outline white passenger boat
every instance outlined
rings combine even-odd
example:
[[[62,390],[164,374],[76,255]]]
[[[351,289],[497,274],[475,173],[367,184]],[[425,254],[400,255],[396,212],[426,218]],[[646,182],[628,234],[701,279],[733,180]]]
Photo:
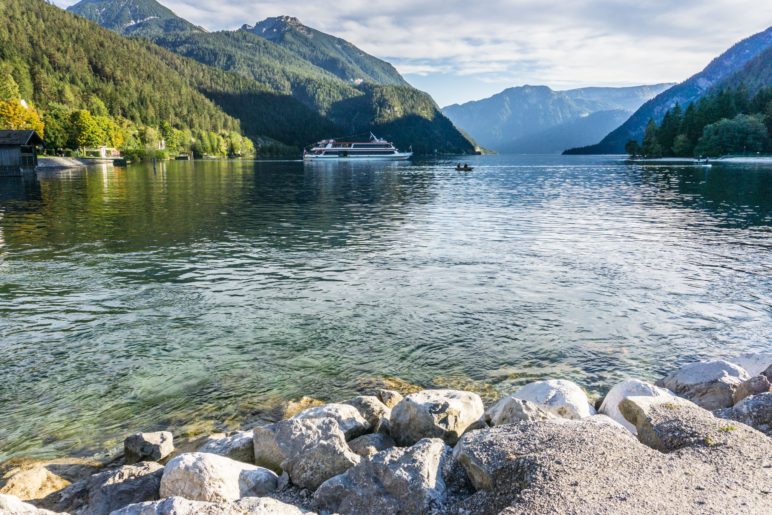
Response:
[[[304,150],[303,159],[309,161],[354,160],[406,160],[412,157],[413,152],[400,152],[391,142],[378,138],[371,133],[369,141],[337,141],[333,139],[321,141],[312,146],[311,150]]]

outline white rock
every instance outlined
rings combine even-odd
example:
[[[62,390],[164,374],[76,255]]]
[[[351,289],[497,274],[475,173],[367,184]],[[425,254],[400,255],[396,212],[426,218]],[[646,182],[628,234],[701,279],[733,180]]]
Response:
[[[734,393],[738,386],[750,378],[747,372],[740,366],[721,360],[692,363],[680,368],[657,382],[657,386],[664,387],[705,409],[713,410],[732,406]]]
[[[179,496],[190,500],[216,502],[233,501],[246,496],[260,496],[275,490],[279,479],[275,473],[264,468],[247,464],[214,454],[202,453],[188,453],[175,457],[166,466],[161,480],[160,493],[161,497]]]
[[[494,426],[519,422],[527,422],[550,419],[556,417],[552,413],[548,412],[532,402],[517,398],[511,395],[501,399],[494,405],[485,412],[485,420],[489,425]]]
[[[272,498],[264,497],[244,497],[235,503],[236,507],[251,515],[312,515],[312,512],[309,512],[290,504],[285,503]]]
[[[411,445],[424,438],[442,438],[446,443],[453,445],[467,429],[476,424],[482,424],[484,408],[481,398],[472,392],[453,390],[424,390],[407,396],[392,409],[390,424],[391,435],[399,445]]]
[[[757,353],[747,353],[725,360],[739,366],[745,370],[750,376],[755,376],[760,374],[772,365],[772,352],[761,352]]]
[[[237,431],[231,434],[219,436],[210,436],[198,450],[198,452],[216,454],[230,458],[239,461],[252,464],[255,463],[252,431]]]
[[[636,379],[629,379],[617,384],[608,392],[601,405],[599,412],[609,417],[626,428],[630,432],[637,434],[636,427],[624,418],[619,409],[619,405],[625,397],[633,396],[672,397],[675,395],[670,391]]]
[[[300,420],[310,420],[326,418],[331,418],[337,421],[347,440],[355,438],[369,431],[371,426],[356,407],[348,404],[336,403],[332,403],[303,410],[292,418]]]
[[[157,501],[151,501],[129,505],[121,509],[112,512],[110,515],[244,515],[245,511],[227,503],[216,503],[190,500],[180,497],[170,497]]]
[[[514,393],[513,397],[529,401],[534,403],[543,409],[559,417],[570,419],[580,419],[596,414],[595,409],[591,406],[585,393],[577,384],[567,380],[546,380],[527,384]]]
[[[37,508],[33,505],[22,501],[13,495],[0,494],[0,514],[5,515],[54,515],[54,512]]]

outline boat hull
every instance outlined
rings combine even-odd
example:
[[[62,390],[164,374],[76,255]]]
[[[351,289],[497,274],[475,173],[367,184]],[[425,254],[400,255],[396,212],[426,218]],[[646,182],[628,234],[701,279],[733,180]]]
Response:
[[[346,156],[332,155],[318,155],[308,154],[304,155],[304,161],[315,162],[319,161],[323,162],[334,161],[402,161],[410,159],[414,153],[410,152],[406,152],[387,155],[351,155]]]

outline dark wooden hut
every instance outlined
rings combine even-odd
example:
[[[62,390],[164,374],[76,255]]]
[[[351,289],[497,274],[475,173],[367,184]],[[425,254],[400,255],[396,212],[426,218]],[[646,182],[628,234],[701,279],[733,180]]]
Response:
[[[0,176],[19,176],[25,171],[33,171],[37,165],[37,146],[44,144],[42,139],[34,130],[0,130]]]

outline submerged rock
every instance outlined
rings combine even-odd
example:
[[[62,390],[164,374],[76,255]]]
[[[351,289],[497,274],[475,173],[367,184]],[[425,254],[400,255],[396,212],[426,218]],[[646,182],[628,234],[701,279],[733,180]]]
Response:
[[[173,436],[171,432],[165,431],[160,432],[144,433],[137,433],[126,438],[124,442],[124,456],[126,464],[133,464],[142,461],[160,461],[167,457],[174,451]]]
[[[732,406],[734,393],[740,384],[750,378],[747,372],[740,366],[721,360],[692,363],[680,368],[657,382],[658,386],[667,388],[676,394],[683,397],[708,410],[713,410]]]
[[[628,379],[612,387],[605,397],[600,407],[599,412],[609,417],[621,425],[634,434],[638,434],[635,426],[624,417],[619,409],[619,405],[625,397],[634,396],[667,397],[674,397],[674,394],[668,390],[636,379]]]
[[[337,421],[340,429],[344,434],[347,440],[357,437],[369,431],[371,426],[355,406],[348,404],[331,403],[320,406],[307,409],[297,414],[292,418],[300,420],[311,420],[329,418],[333,419]]]
[[[334,418],[319,418],[303,419],[293,418],[262,427],[254,428],[253,435],[255,463],[279,471],[286,471],[293,483],[304,488],[315,489],[323,482],[331,477],[342,473],[360,461],[360,457],[351,451],[346,442],[345,436]]]
[[[721,418],[737,421],[747,425],[771,437],[772,437],[772,392],[768,392],[747,397],[731,408],[714,411],[715,415]]]
[[[359,437],[347,443],[353,452],[363,457],[368,457],[393,447],[396,445],[393,439],[388,435],[381,433],[372,433],[374,434],[364,435]]]
[[[422,439],[410,448],[393,448],[365,459],[345,473],[332,478],[321,485],[314,495],[315,504],[324,512],[358,515],[406,514],[429,514],[440,508],[445,499],[446,489],[442,476],[443,465],[450,453],[450,448],[440,439]]]
[[[562,418],[571,419],[581,419],[595,414],[595,409],[590,403],[584,391],[573,382],[565,380],[546,380],[527,384],[514,393],[513,397],[534,403],[544,410]]]
[[[203,453],[188,453],[176,457],[167,464],[161,480],[160,489],[160,497],[172,497],[177,496],[192,500],[215,502],[233,501],[246,496],[260,496],[277,489],[278,476],[270,470],[236,461],[219,455]]]
[[[491,426],[495,426],[520,422],[528,422],[556,418],[556,416],[540,407],[534,403],[521,399],[512,396],[508,396],[500,400],[485,412],[484,418],[486,423]]]
[[[441,438],[452,446],[466,430],[480,423],[484,412],[484,407],[481,398],[475,393],[453,390],[424,390],[407,396],[393,409],[390,421],[391,435],[399,445],[409,446],[424,438]]]
[[[197,452],[216,454],[227,457],[234,460],[252,464],[255,463],[252,431],[237,431],[227,435],[217,436],[210,436],[198,450]]]

